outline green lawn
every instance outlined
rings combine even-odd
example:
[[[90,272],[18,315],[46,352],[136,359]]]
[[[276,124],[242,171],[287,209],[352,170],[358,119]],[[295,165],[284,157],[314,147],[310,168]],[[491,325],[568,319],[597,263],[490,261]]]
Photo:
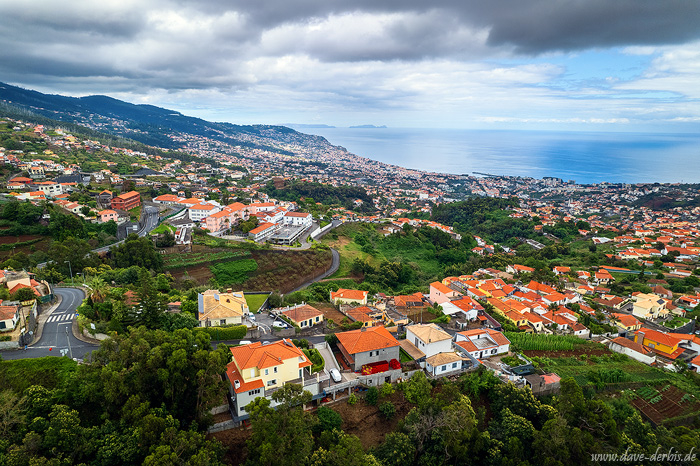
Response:
[[[177,229],[173,226],[165,223],[162,223],[156,228],[150,232],[150,235],[154,235],[166,233],[164,232],[169,231],[173,234],[176,230]]]
[[[677,316],[674,316],[673,318],[668,321],[664,322],[663,323],[664,326],[671,329],[675,329],[684,325],[691,321],[689,319]]]
[[[413,361],[413,359],[406,351],[401,348],[400,351],[400,361],[401,363]]]
[[[243,293],[245,298],[248,306],[251,311],[252,312],[256,313],[268,297],[268,294],[247,294]]]

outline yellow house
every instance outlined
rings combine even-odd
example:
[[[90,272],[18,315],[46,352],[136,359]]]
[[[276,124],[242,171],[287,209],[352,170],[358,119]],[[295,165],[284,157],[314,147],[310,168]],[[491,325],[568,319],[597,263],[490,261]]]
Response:
[[[668,313],[668,309],[666,309],[666,301],[658,296],[653,294],[637,293],[631,298],[634,300],[632,314],[638,318],[649,319],[657,319],[660,317],[665,317]]]
[[[668,334],[645,328],[641,328],[635,335],[634,342],[640,343],[656,352],[657,354],[674,360],[686,350],[682,347],[679,347],[680,339]]]
[[[304,385],[304,368],[312,366],[311,362],[305,354],[288,339],[285,339],[264,345],[260,342],[230,348],[232,355],[232,361],[227,366],[227,376],[231,384],[230,388],[236,411],[237,416],[245,415],[245,407],[257,397],[265,397],[270,398],[273,392],[287,383],[296,383]],[[311,388],[312,394],[318,391],[318,383],[315,390]]]
[[[367,305],[368,292],[366,291],[345,289],[340,289],[336,292],[330,292],[330,300],[334,305],[343,304],[348,304],[357,303],[361,305]]]
[[[208,290],[198,295],[198,318],[201,327],[220,326],[230,324],[242,324],[243,315],[250,313],[247,303],[244,296],[243,292],[232,292],[222,293],[217,290]]]
[[[641,323],[638,319],[631,315],[618,313],[613,313],[612,315],[618,328],[625,330],[629,332],[639,330],[641,327]]]

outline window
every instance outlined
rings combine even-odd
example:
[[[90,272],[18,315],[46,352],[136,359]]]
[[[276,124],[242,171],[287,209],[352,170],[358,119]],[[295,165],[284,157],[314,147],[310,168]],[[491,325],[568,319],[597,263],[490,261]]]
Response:
[[[497,353],[497,349],[493,349],[491,352],[491,354],[495,354]]]
[[[317,316],[315,319],[316,322],[319,322],[320,318],[320,317]]]
[[[276,379],[272,379],[267,382],[267,387],[272,386],[277,384]]]
[[[269,369],[265,369],[265,375],[268,375],[269,373]]]
[[[220,325],[226,325],[226,319],[221,319],[220,321]]]
[[[456,362],[452,364],[452,368],[457,368],[457,363]]]
[[[273,372],[276,373],[278,372],[278,370],[276,366],[273,368]]]

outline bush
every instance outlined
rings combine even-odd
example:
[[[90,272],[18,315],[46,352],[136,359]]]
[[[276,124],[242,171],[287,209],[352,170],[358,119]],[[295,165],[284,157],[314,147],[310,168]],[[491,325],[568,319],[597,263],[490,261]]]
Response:
[[[377,404],[379,393],[378,389],[374,386],[373,386],[368,389],[368,390],[365,396],[365,399],[366,403],[373,406]]]
[[[351,405],[355,405],[357,402],[357,397],[355,393],[351,393],[348,399],[348,404]]]
[[[239,340],[245,338],[247,331],[247,327],[244,325],[235,325],[237,326],[225,327],[217,327],[195,328],[194,331],[200,331],[209,334],[212,340]]]
[[[390,419],[395,415],[396,411],[396,409],[393,403],[389,401],[382,403],[379,407],[379,411],[384,415],[386,419]]]
[[[311,374],[316,373],[322,371],[325,366],[325,362],[319,351],[314,348],[309,349],[304,349],[302,350],[312,363],[311,370]]]
[[[318,432],[331,431],[335,429],[339,430],[342,423],[342,418],[339,413],[329,408],[323,406],[318,408],[317,413],[318,423],[315,427]]]
[[[386,383],[381,386],[380,393],[381,397],[386,397],[392,395],[395,391],[393,384],[389,383]]]

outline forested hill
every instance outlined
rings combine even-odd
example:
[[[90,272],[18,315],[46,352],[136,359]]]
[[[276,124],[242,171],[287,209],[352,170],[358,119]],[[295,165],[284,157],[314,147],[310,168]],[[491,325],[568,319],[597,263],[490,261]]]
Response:
[[[186,148],[184,137],[189,135],[226,143],[231,145],[263,149],[287,155],[292,153],[283,148],[282,144],[294,143],[304,145],[330,145],[324,138],[304,134],[283,126],[257,125],[237,125],[229,123],[216,123],[193,117],[187,116],[175,111],[150,105],[138,105],[101,95],[81,97],[80,98],[57,95],[51,95],[6,84],[0,82],[0,101],[56,120],[84,125],[90,128],[129,138],[150,145],[171,149]]]

